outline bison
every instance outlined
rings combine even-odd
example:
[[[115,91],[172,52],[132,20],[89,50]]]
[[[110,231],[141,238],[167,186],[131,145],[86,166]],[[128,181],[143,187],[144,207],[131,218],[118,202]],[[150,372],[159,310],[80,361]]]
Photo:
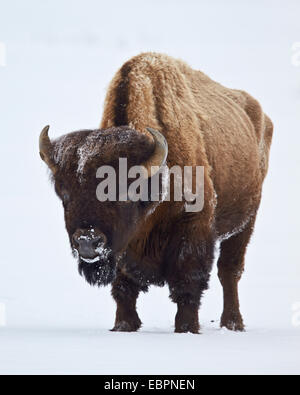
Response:
[[[64,205],[65,221],[73,253],[78,259],[79,271],[91,285],[112,285],[112,295],[118,305],[113,331],[137,331],[142,325],[136,310],[136,302],[140,291],[146,292],[150,285],[169,286],[171,299],[178,307],[175,322],[175,332],[200,333],[198,313],[202,295],[208,287],[216,245],[220,247],[218,262],[219,277],[224,291],[224,309],[220,325],[234,331],[244,331],[244,325],[239,305],[238,284],[243,272],[246,249],[252,234],[261,198],[263,182],[267,172],[273,125],[256,100],[244,91],[226,88],[199,71],[194,70],[185,63],[162,54],[146,53],[137,56],[126,62],[116,74],[109,86],[105,102],[103,118],[99,129],[75,131],[51,142],[46,126],[40,136],[40,156],[50,168],[56,192]],[[204,206],[200,212],[187,212],[185,200],[175,201],[174,196],[167,200],[162,192],[158,201],[133,201],[127,198],[114,201],[98,201],[96,191],[100,181],[96,178],[97,169],[110,165],[120,175],[120,158],[126,158],[129,166],[144,165],[146,183],[154,176],[150,169],[178,166],[182,169],[187,166],[204,168]],[[176,182],[171,176],[168,189]]]

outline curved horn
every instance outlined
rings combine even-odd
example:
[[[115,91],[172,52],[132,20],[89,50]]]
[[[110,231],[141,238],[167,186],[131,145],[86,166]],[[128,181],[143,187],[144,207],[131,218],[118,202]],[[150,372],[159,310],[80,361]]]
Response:
[[[56,171],[56,166],[53,161],[52,156],[52,146],[48,133],[50,126],[45,126],[40,135],[39,142],[39,149],[41,158],[49,167],[54,174]]]
[[[155,145],[154,153],[152,155],[143,165],[146,168],[147,172],[147,176],[148,178],[155,175],[159,170],[166,162],[167,157],[168,153],[168,144],[164,136],[159,132],[151,128],[146,129],[150,132],[154,139]],[[152,167],[156,167],[157,168],[152,170]]]

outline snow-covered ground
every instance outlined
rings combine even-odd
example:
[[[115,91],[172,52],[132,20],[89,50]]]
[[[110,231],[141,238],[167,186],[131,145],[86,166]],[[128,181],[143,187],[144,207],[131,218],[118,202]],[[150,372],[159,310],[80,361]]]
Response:
[[[19,0],[0,0],[0,41],[6,48],[6,67],[0,60],[0,132],[1,198],[0,223],[0,303],[6,307],[7,325],[0,329],[0,373],[10,373],[181,374],[221,373],[300,374],[300,289],[299,215],[300,75],[296,43],[300,41],[299,15],[300,3],[296,0],[238,2],[233,0],[227,1],[167,0],[129,1]],[[136,334],[121,334],[107,332],[113,325],[115,306],[107,288],[98,290],[89,287],[77,273],[76,264],[70,254],[61,206],[53,191],[38,153],[38,136],[43,126],[51,124],[51,137],[73,130],[97,127],[100,121],[105,90],[116,69],[127,59],[140,52],[150,50],[164,52],[183,59],[225,85],[246,90],[259,100],[276,125],[269,174],[265,184],[263,200],[254,236],[248,251],[246,272],[241,283],[241,303],[248,332],[237,334],[217,328],[222,309],[222,292],[214,270],[210,289],[205,296],[200,315],[203,330],[201,336],[172,334],[175,306],[168,300],[168,290],[156,288],[139,298],[138,309],[145,326]]]

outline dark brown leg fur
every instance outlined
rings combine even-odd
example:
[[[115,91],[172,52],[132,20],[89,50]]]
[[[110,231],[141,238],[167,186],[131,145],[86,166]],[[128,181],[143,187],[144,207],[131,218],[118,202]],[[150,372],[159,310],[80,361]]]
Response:
[[[196,304],[181,304],[177,303],[178,309],[175,320],[175,333],[185,333],[189,332],[191,333],[198,334],[200,329],[198,313],[200,303]]]
[[[136,310],[136,302],[140,291],[139,287],[135,283],[125,276],[120,273],[115,280],[112,285],[112,295],[115,300],[117,304],[117,309],[115,323],[114,327],[111,331],[130,332],[134,332],[140,329],[142,323],[140,320]]]
[[[198,312],[200,306],[200,302],[203,292],[208,289],[208,285],[213,261],[214,246],[212,242],[201,241],[195,244],[186,241],[177,245],[177,253],[178,255],[174,264],[169,264],[167,279],[170,289],[170,296],[173,302],[177,304],[178,309],[175,321],[175,333],[185,333],[189,332],[197,334],[200,330]],[[171,263],[175,256],[169,258],[173,258]]]
[[[248,244],[253,231],[255,219],[253,219],[242,232],[229,238],[221,243],[220,252],[220,256],[218,261],[219,277],[221,283],[223,287],[224,297],[224,309],[221,321],[221,327],[225,327],[230,330],[237,331],[244,331],[244,325],[242,316],[240,312],[238,289],[238,284],[244,270],[244,262],[246,250]]]

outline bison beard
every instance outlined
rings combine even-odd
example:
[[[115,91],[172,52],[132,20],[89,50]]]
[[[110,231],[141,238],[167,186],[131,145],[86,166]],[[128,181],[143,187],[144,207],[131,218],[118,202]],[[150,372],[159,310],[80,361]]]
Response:
[[[85,277],[86,281],[91,285],[100,287],[101,286],[105,286],[111,283],[114,279],[116,275],[116,261],[111,252],[105,260],[100,260],[94,263],[89,263],[82,261],[79,257],[79,263],[78,268],[80,275]]]

